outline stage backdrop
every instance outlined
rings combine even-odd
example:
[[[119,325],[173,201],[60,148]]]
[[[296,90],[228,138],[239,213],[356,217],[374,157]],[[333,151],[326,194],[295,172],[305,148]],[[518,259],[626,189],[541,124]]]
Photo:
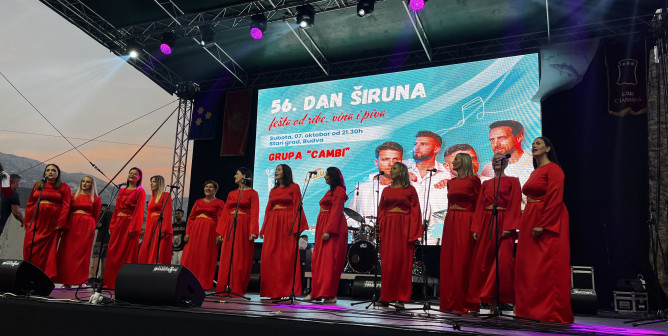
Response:
[[[525,55],[387,74],[259,90],[258,99],[254,187],[260,195],[260,225],[264,217],[264,211],[270,190],[274,185],[274,169],[283,162],[292,168],[295,182],[304,190],[309,171],[318,171],[311,180],[303,203],[310,229],[307,233],[312,243],[320,200],[328,189],[323,177],[328,166],[340,167],[351,199],[345,205],[365,216],[374,217],[376,212],[367,210],[375,207],[373,176],[379,172],[375,149],[382,143],[391,141],[403,146],[402,160],[409,166],[414,166],[413,149],[418,131],[432,131],[443,139],[436,161],[443,165],[445,150],[454,144],[469,144],[474,151],[467,151],[478,158],[478,174],[483,174],[484,168],[494,154],[490,144],[490,123],[501,120],[515,120],[524,126],[522,147],[525,152],[522,160],[525,164],[515,174],[524,182],[532,169],[525,166],[530,161],[531,141],[541,134],[541,116],[539,103],[531,101],[539,86],[538,54]],[[414,183],[420,196],[422,209],[430,220],[429,244],[437,244],[440,240],[444,215],[447,204],[445,188],[435,188],[438,180],[451,175],[447,162],[443,171],[439,171],[432,180],[428,206],[426,200],[428,176],[418,176]],[[373,218],[367,218],[367,224],[374,224]],[[356,221],[348,220],[351,227],[356,225]]]

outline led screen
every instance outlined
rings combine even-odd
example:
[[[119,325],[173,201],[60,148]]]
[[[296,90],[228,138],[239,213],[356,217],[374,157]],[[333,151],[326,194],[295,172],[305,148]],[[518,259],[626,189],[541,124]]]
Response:
[[[376,175],[384,169],[387,173],[392,163],[401,159],[410,169],[411,183],[417,188],[423,214],[429,219],[428,244],[440,244],[447,203],[446,180],[455,177],[450,163],[454,154],[464,151],[472,156],[474,169],[483,181],[494,175],[489,164],[494,152],[513,154],[506,175],[517,176],[523,184],[532,170],[530,145],[533,139],[541,134],[540,105],[531,99],[539,87],[538,54],[525,55],[386,74],[260,90],[258,96],[255,174],[254,187],[260,195],[261,226],[270,189],[274,186],[274,170],[279,163],[288,164],[292,169],[295,181],[304,191],[310,171],[317,171],[309,182],[304,201],[304,209],[309,223],[309,242],[313,241],[320,200],[329,188],[324,179],[326,167],[335,166],[342,171],[349,196],[346,207],[364,219],[364,223],[348,218],[349,227],[362,228],[362,233],[375,225],[377,198],[390,180]],[[371,238],[357,233],[354,238],[351,231],[350,240]],[[425,170],[433,167],[437,169],[433,174]]]

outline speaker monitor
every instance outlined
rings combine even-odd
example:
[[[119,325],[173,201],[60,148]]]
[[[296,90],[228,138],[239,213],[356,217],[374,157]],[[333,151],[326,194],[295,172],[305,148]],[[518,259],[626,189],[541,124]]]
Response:
[[[117,276],[115,287],[117,299],[124,302],[151,305],[163,305],[184,307],[201,306],[204,300],[205,294],[201,285],[192,272],[185,267],[180,265],[131,264],[126,262],[121,268]]]
[[[20,295],[29,294],[35,294],[43,296],[49,296],[55,286],[48,276],[37,267],[27,261],[11,259],[0,259],[0,292],[9,292]]]
[[[373,295],[374,291],[374,276],[356,276],[353,282],[352,291],[352,297],[359,299],[371,299]],[[377,297],[380,298],[380,289],[381,285],[380,281],[380,277],[378,277],[376,284]]]

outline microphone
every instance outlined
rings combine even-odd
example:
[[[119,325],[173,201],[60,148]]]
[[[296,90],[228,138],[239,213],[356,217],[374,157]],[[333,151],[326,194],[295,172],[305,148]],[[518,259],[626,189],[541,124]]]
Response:
[[[317,170],[312,170],[314,171],[309,171],[308,174],[311,175],[316,175],[317,174]]]
[[[120,188],[127,185],[127,183],[125,182],[118,184],[119,189]]]
[[[510,158],[511,156],[511,154],[505,154],[504,156],[497,158],[493,160],[495,162],[502,161]]]
[[[381,176],[384,176],[385,174],[385,173],[381,171],[382,172],[380,172],[373,177],[376,178]]]
[[[436,168],[430,168],[432,169],[428,169],[425,171],[433,172],[437,172],[438,169]]]
[[[48,176],[44,176],[41,180],[43,182],[47,182],[48,178]]]
[[[180,186],[176,185],[169,185],[167,186],[171,189],[180,189]]]
[[[252,178],[248,177],[243,178],[244,181],[248,181],[248,182],[252,181]]]

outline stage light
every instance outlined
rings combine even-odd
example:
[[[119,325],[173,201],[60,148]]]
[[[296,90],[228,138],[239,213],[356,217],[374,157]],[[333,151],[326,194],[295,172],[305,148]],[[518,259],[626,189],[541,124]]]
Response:
[[[254,39],[258,40],[262,38],[265,31],[267,27],[267,17],[263,14],[259,14],[251,16],[250,34]]]
[[[357,16],[362,17],[373,12],[374,8],[375,0],[360,0],[357,5]]]
[[[296,7],[297,13],[297,21],[301,28],[307,28],[313,26],[314,22],[315,11],[313,6],[309,4]]]
[[[428,0],[410,0],[409,3],[410,8],[413,10],[417,12],[422,10],[424,8],[425,4]]]
[[[170,55],[174,46],[175,37],[173,32],[166,32],[162,34],[160,49],[164,55]]]
[[[201,35],[200,40],[200,44],[203,46],[207,46],[211,45],[215,42],[214,40],[215,32],[214,28],[210,25],[204,25],[199,27],[199,28]]]
[[[130,56],[132,58],[137,58],[142,49],[140,45],[133,39],[131,39],[126,41],[126,54]]]

